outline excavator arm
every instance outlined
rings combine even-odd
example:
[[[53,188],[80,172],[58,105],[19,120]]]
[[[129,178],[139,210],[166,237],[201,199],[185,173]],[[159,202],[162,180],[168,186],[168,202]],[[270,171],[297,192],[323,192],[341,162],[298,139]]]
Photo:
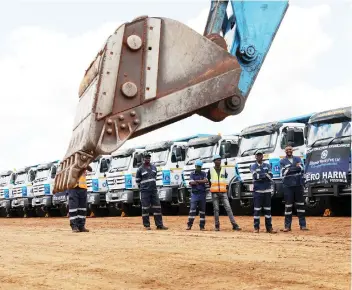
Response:
[[[122,25],[110,36],[86,71],[79,88],[79,99],[73,129],[72,138],[55,179],[54,192],[60,192],[75,187],[79,177],[93,159],[102,154],[110,154],[123,145],[125,141],[196,114],[203,116],[213,121],[220,121],[231,115],[239,114],[243,109],[247,98],[287,9],[289,1],[230,1],[233,13],[230,17],[226,14],[229,1],[212,1],[205,31],[203,36],[178,21],[165,18],[149,17],[140,17]]]

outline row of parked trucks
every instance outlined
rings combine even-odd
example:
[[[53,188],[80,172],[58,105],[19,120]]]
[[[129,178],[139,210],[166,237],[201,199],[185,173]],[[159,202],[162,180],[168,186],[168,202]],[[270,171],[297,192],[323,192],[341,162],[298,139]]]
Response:
[[[222,156],[222,164],[227,170],[228,194],[236,214],[251,214],[253,209],[253,181],[249,166],[255,162],[255,154],[258,149],[264,152],[264,161],[271,164],[274,182],[272,187],[273,213],[283,214],[283,191],[281,179],[280,161],[285,155],[284,148],[289,144],[293,147],[295,156],[300,156],[305,163],[305,167],[312,171],[306,177],[305,194],[308,214],[320,216],[326,208],[330,208],[334,205],[338,207],[347,207],[346,211],[350,211],[351,181],[351,106],[333,110],[246,127],[238,134],[224,136],[220,135],[201,134],[179,139],[119,150],[110,155],[100,156],[91,163],[92,171],[87,174],[88,192],[87,206],[88,214],[101,215],[135,215],[140,213],[140,194],[135,179],[136,171],[143,161],[143,152],[147,151],[151,153],[151,160],[158,168],[157,181],[158,192],[164,214],[187,214],[190,196],[189,178],[196,160],[200,158],[203,162],[203,170],[207,171],[213,166],[212,157],[215,153]],[[8,170],[0,173],[0,208],[1,216],[29,216],[66,215],[68,208],[67,192],[52,194],[53,185],[59,162],[55,161],[23,168],[15,171]],[[337,162],[340,152],[335,150],[345,150],[348,169],[341,170],[341,157]],[[207,211],[212,212],[212,200],[208,187],[207,194]],[[331,178],[318,178],[318,174],[323,175],[331,174]],[[330,166],[329,172],[320,172]],[[331,160],[326,156],[335,154]],[[320,153],[317,161],[315,152]]]

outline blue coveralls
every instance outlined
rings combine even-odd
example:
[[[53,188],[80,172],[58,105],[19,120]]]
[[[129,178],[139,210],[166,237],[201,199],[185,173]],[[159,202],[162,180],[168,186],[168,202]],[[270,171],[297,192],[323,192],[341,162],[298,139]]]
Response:
[[[156,227],[162,227],[163,225],[160,202],[157,190],[156,183],[157,170],[154,165],[150,164],[150,166],[145,166],[144,164],[136,171],[136,182],[139,186],[141,195],[142,215],[142,219],[144,227],[150,227],[150,220],[149,218],[150,206],[153,210],[154,219]]]
[[[197,207],[199,208],[200,222],[200,227],[201,229],[205,227],[205,221],[206,199],[206,188],[205,184],[199,184],[197,185],[192,185],[191,194],[190,210],[188,220],[188,227],[192,227],[194,220],[196,216]],[[191,173],[190,177],[190,181],[204,180],[206,177],[206,173],[202,171],[198,172],[199,171],[195,171]]]
[[[70,225],[72,229],[79,228],[77,229],[81,230],[85,228],[86,221],[87,201],[87,189],[83,188],[81,188],[77,186],[73,189],[69,189],[68,191],[69,201],[69,215]]]
[[[285,228],[291,229],[292,218],[292,214],[293,202],[295,201],[297,213],[299,220],[299,224],[301,228],[306,226],[303,191],[303,176],[304,170],[301,158],[300,157],[292,156],[292,164],[287,157],[280,160],[281,174],[283,178],[283,185],[285,205]],[[296,166],[297,163],[300,163],[300,165]]]
[[[252,164],[250,170],[253,176],[254,189],[254,194],[253,198],[254,204],[254,229],[259,231],[260,225],[260,215],[263,206],[265,218],[265,226],[267,231],[270,231],[272,228],[271,205],[271,197],[272,187],[271,189],[272,182],[268,176],[273,177],[270,164],[264,163],[260,164],[256,163]]]

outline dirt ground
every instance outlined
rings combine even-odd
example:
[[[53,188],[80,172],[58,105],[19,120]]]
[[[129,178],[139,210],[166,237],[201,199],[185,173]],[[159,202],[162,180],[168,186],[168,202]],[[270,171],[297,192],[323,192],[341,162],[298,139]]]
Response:
[[[232,232],[227,217],[221,217],[222,232],[213,232],[213,217],[207,217],[207,231],[200,233],[197,218],[194,227],[190,232],[185,230],[186,217],[167,217],[163,218],[166,225],[170,227],[170,231],[144,231],[141,225],[141,217],[87,218],[87,226],[91,231],[87,233],[71,233],[67,218],[0,219],[0,289],[252,289],[350,289],[350,243],[350,218],[307,218],[309,232],[300,232],[295,217],[293,231],[290,233],[266,234],[263,228],[259,234],[252,233],[252,217],[237,217],[237,221],[243,228],[243,232]],[[273,224],[276,229],[280,229],[283,223],[283,217],[274,217]]]

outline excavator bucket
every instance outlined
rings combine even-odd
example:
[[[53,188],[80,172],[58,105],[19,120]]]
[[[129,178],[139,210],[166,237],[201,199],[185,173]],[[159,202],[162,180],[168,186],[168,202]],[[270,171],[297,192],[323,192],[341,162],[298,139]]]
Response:
[[[197,113],[207,116],[207,112],[222,100],[229,99],[230,109],[243,107],[245,101],[238,90],[237,86],[241,72],[237,59],[214,42],[177,21],[164,18],[143,17],[122,25],[111,35],[88,68],[79,88],[79,102],[73,128],[72,138],[55,179],[54,192],[60,192],[75,187],[79,177],[94,158],[101,154],[109,154],[123,145],[125,141]]]

